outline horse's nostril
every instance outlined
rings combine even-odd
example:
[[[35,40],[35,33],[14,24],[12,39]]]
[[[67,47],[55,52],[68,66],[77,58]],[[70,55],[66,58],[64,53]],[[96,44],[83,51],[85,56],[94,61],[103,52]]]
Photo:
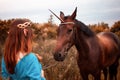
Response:
[[[54,56],[54,57],[59,58],[61,58],[62,57],[61,53],[56,53]]]
[[[64,56],[59,52],[54,54],[54,59],[57,61],[63,61],[65,57],[66,56]]]
[[[59,52],[58,55],[58,57],[61,57],[62,56]]]

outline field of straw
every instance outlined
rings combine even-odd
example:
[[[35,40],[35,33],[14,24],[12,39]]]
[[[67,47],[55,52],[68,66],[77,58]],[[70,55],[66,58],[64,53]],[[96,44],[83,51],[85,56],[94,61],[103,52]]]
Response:
[[[47,80],[82,80],[80,74],[79,76],[79,71],[76,60],[77,52],[74,46],[70,49],[66,58],[63,62],[58,62],[54,60],[53,56],[53,52],[56,44],[56,40],[52,39],[45,39],[44,41],[42,40],[37,40],[32,44],[34,45],[33,48],[33,52],[40,54],[43,58],[41,62],[43,66],[44,72],[46,79]],[[118,69],[118,74],[117,76],[118,80],[120,80],[120,66]],[[89,77],[89,80],[94,80],[94,77],[93,79],[92,75],[87,76]],[[104,80],[104,77],[101,70],[101,80]]]

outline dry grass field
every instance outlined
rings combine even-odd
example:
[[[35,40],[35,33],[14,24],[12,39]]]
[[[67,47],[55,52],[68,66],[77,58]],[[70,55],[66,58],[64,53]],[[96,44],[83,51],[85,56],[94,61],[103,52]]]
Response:
[[[70,49],[66,58],[63,62],[59,62],[55,61],[53,57],[53,53],[56,42],[56,40],[48,39],[44,40],[46,41],[42,41],[36,40],[36,43],[34,43],[33,51],[36,53],[39,53],[43,58],[41,62],[43,66],[43,68],[45,72],[45,76],[47,80],[81,80],[81,76],[79,75],[79,71],[76,61],[76,57],[77,53],[75,48],[74,46]],[[120,80],[120,68],[119,66],[118,71],[117,80]],[[104,77],[101,70],[101,80],[104,80]],[[89,76],[89,80],[94,80],[94,79],[90,74]]]
[[[41,55],[43,59],[42,58],[41,62],[43,66],[44,72],[46,79],[47,80],[82,80],[80,74],[79,75],[79,70],[77,65],[76,58],[77,52],[74,46],[70,49],[66,58],[63,62],[58,62],[54,60],[53,56],[53,52],[56,44],[56,40],[52,39],[50,39],[40,40],[39,38],[37,39],[33,42],[33,52],[36,53],[40,54]],[[120,80],[120,67],[119,65],[118,70],[117,80]],[[92,75],[87,76],[89,77],[89,80],[94,80],[94,77],[93,79]],[[104,77],[101,71],[101,80],[104,80]],[[2,80],[1,77],[0,80]]]

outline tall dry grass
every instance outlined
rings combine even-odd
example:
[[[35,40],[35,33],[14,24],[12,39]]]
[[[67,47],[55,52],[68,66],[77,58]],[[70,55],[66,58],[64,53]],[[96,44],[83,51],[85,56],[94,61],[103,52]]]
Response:
[[[34,44],[33,50],[35,53],[39,53],[43,58],[41,62],[43,66],[43,68],[45,72],[45,76],[47,80],[82,80],[80,74],[79,75],[79,70],[77,64],[76,58],[77,54],[77,52],[74,46],[72,47],[68,53],[68,55],[67,55],[65,60],[62,62],[58,62],[54,60],[53,56],[53,52],[56,44],[56,40],[54,39],[45,39],[45,41],[41,40],[36,40]],[[118,80],[120,79],[120,66],[118,69],[118,76],[117,74]],[[89,80],[94,80],[94,79],[90,74],[89,76]],[[104,80],[104,76],[105,75],[101,74],[101,80]]]
[[[76,51],[73,46],[72,48],[71,48],[66,58],[63,62],[59,62],[55,61],[53,57],[53,53],[55,46],[56,40],[50,39],[48,39],[44,41],[41,40],[40,42],[39,40],[34,43],[33,51],[36,53],[39,53],[43,58],[41,62],[43,66],[43,68],[45,72],[45,76],[47,80],[80,80],[79,71],[79,70],[76,64],[77,64],[76,61]]]

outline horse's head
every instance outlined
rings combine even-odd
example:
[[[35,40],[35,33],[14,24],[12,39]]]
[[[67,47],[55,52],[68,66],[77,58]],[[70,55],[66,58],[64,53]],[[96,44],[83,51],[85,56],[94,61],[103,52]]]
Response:
[[[73,37],[74,33],[73,31],[74,29],[75,24],[75,20],[77,9],[77,7],[74,12],[73,11],[72,15],[68,16],[64,16],[64,13],[62,12],[60,12],[60,17],[61,23],[58,28],[57,31],[57,42],[54,54],[54,59],[58,61],[63,61],[65,58],[67,54],[69,49],[73,46],[74,42],[73,43],[74,35]]]

